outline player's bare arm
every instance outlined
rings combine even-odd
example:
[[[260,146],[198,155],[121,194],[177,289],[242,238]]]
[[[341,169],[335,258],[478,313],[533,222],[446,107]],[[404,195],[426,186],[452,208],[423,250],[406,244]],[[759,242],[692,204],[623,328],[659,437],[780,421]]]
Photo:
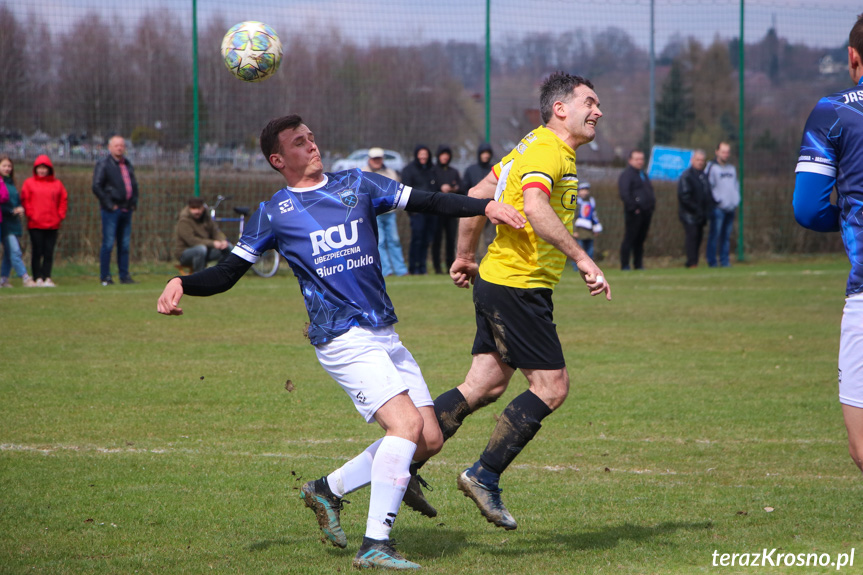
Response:
[[[456,287],[468,288],[473,282],[478,272],[478,267],[475,256],[476,248],[486,220],[482,215],[471,218],[464,218],[459,222],[457,247],[455,259],[450,269],[450,275]],[[498,180],[492,169],[481,182],[469,190],[468,196],[483,199],[494,198]]]
[[[548,196],[540,190],[533,188],[528,188],[524,193],[524,205],[525,215],[538,236],[555,247],[575,262],[584,281],[590,291],[591,296],[605,292],[607,301],[611,299],[610,287],[601,270],[577,243],[550,205]]]

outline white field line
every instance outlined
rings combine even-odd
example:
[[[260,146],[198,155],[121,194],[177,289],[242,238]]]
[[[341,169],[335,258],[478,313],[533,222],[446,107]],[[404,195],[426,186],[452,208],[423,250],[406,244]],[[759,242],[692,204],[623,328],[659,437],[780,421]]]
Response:
[[[0,451],[40,452],[47,454],[64,451],[106,453],[151,453],[156,454],[173,453],[204,453],[204,449],[189,447],[176,447],[173,443],[165,447],[145,449],[132,446],[118,447],[106,447],[93,445],[47,444],[28,445],[13,443],[0,443]],[[616,443],[664,443],[682,445],[689,443],[720,446],[735,445],[830,445],[843,446],[847,443],[842,439],[767,439],[749,438],[737,440],[712,440],[703,438],[684,440],[680,438],[664,438],[618,439],[602,436],[595,439]],[[351,438],[347,439],[320,439],[286,440],[283,444],[305,446],[314,445],[362,443],[358,440]],[[257,457],[297,457],[295,453],[266,452],[262,453],[238,452],[222,452],[229,455],[239,455]],[[559,469],[575,469],[574,465]],[[557,470],[557,467],[542,467],[551,470]]]
[[[10,443],[1,443],[0,452],[28,452],[39,453],[47,456],[62,452],[96,453],[109,455],[116,454],[152,454],[157,455],[188,454],[197,455],[206,451],[198,448],[174,447],[155,448],[147,449],[130,446],[122,447],[106,447],[90,445],[67,445],[63,444],[45,445],[29,445]],[[622,468],[592,464],[584,469],[589,472],[606,472],[639,475],[662,476],[699,476],[710,475],[714,472],[721,472],[721,467],[712,467],[701,470],[689,471],[677,471],[672,469]],[[845,445],[845,441],[824,439],[761,440],[753,439],[725,441],[702,440],[694,441],[703,444],[732,444]],[[348,461],[350,456],[322,456],[305,453],[266,452],[262,453],[238,452],[220,452],[227,456],[255,458],[294,459],[321,459],[337,461]],[[583,469],[573,464],[567,465],[512,464],[511,468],[529,470],[538,470],[556,473],[579,472]],[[287,442],[296,445],[314,445],[338,443],[360,443],[355,439],[343,440],[295,440]],[[788,476],[796,479],[841,480],[856,480],[857,475],[841,476],[813,475],[809,474],[805,476],[796,475]],[[428,465],[456,467],[467,464],[463,461],[449,460],[439,456],[429,461]],[[659,442],[680,443],[679,439],[670,438]],[[767,472],[764,477],[773,476],[780,477],[784,474]],[[641,439],[636,442],[652,442],[657,441],[652,439]]]

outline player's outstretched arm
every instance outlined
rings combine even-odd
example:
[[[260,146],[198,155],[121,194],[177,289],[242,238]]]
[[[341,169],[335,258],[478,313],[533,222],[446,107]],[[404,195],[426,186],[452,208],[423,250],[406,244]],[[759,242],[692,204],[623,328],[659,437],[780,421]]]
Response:
[[[592,296],[598,295],[604,292],[607,300],[611,300],[611,290],[601,270],[595,263],[584,251],[570,234],[549,203],[549,197],[539,189],[530,188],[524,191],[524,198],[525,214],[533,229],[538,236],[558,249],[574,261],[580,273]]]
[[[169,281],[159,299],[157,306],[157,312],[167,315],[182,315],[182,309],[178,307],[179,300],[184,294],[192,296],[209,296],[228,291],[248,270],[253,263],[231,253],[216,265],[194,273],[183,278],[176,277]]]
[[[157,302],[157,312],[166,315],[182,315],[183,311],[178,305],[180,300],[183,295],[183,290],[182,281],[179,277],[175,277],[168,282]]]

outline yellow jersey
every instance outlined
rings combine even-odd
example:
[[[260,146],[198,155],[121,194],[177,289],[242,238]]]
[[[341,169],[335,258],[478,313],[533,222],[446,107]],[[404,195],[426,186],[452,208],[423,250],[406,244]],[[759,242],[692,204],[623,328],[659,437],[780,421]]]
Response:
[[[495,200],[511,205],[524,216],[524,191],[533,188],[539,189],[549,196],[552,208],[570,232],[577,209],[577,190],[578,184],[574,150],[546,127],[541,126],[525,136],[512,151],[492,168],[498,179]],[[539,237],[528,221],[523,229],[515,229],[508,226],[498,226],[496,237],[479,267],[480,276],[488,282],[518,288],[554,288],[559,281],[566,263],[566,255]]]

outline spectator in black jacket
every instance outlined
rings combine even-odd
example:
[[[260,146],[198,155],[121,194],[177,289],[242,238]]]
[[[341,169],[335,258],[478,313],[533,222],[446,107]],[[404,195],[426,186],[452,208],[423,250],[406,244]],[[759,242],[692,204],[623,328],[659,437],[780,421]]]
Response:
[[[644,151],[634,150],[629,153],[628,165],[621,174],[618,181],[619,195],[624,204],[625,216],[625,232],[620,251],[621,270],[630,270],[630,253],[632,257],[633,267],[637,270],[643,269],[643,259],[644,243],[647,237],[655,205],[655,194],[651,183],[647,175],[643,170],[645,161]]]
[[[126,149],[125,140],[120,136],[112,136],[108,143],[108,155],[98,161],[95,166],[92,185],[92,190],[99,200],[101,208],[102,232],[102,243],[100,253],[100,279],[103,286],[113,285],[110,269],[110,261],[115,243],[117,243],[119,276],[120,282],[124,284],[134,283],[129,271],[129,259],[132,224],[132,215],[137,206],[138,198],[138,187],[133,167],[125,156]]]
[[[706,152],[701,149],[696,149],[693,153],[690,167],[684,171],[678,183],[678,215],[684,229],[685,237],[686,268],[693,268],[697,266],[700,247],[703,239],[704,227],[713,212],[714,202],[708,178],[704,170],[706,165]]]
[[[491,170],[493,166],[493,147],[487,142],[482,142],[477,150],[477,163],[473,164],[466,169],[464,174],[463,181],[464,192],[467,193],[469,189],[480,183]]]
[[[446,216],[436,216],[436,223],[432,246],[432,262],[436,274],[444,274],[441,264],[441,246],[445,243],[446,274],[454,261],[458,223],[457,218]],[[450,165],[452,154],[451,147],[444,145],[440,145],[436,153],[437,163],[435,167],[436,192],[466,195],[466,190],[462,188],[460,175],[458,171]]]
[[[411,236],[409,250],[409,274],[414,275],[425,275],[427,271],[428,248],[435,230],[436,215],[421,213],[410,213]],[[414,151],[414,160],[403,169],[402,176],[402,183],[407,186],[430,191],[437,190],[436,179],[436,171],[432,162],[430,148],[424,145],[418,145]]]
[[[468,193],[470,189],[480,183],[492,169],[493,165],[493,148],[488,142],[484,142],[478,147],[477,154],[478,161],[466,169],[462,181],[464,193]],[[478,247],[476,260],[480,261],[487,251],[487,248],[494,239],[496,232],[496,227],[488,221],[486,221]]]

